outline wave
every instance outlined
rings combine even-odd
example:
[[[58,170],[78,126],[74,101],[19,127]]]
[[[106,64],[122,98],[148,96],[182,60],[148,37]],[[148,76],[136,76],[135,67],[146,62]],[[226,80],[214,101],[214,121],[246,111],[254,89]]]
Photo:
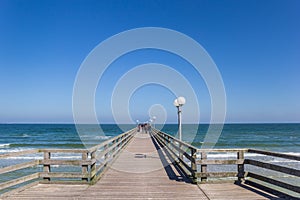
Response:
[[[113,136],[96,136],[88,135],[84,135],[80,137],[86,139],[86,138],[90,139],[94,139],[107,140],[111,138]]]
[[[19,152],[27,150],[31,150],[35,148],[8,148],[6,149],[0,149],[0,154],[4,154],[9,153]]]
[[[207,157],[210,158],[236,158],[237,156],[237,154],[235,153],[210,153],[212,154],[207,154]],[[247,158],[248,156],[248,158],[255,157],[270,157],[268,158],[272,157],[272,156],[268,156],[260,154],[254,153],[245,153],[245,157]],[[298,152],[284,152],[284,154],[299,156],[300,156],[300,153]],[[201,156],[199,155],[198,157],[200,158]],[[273,156],[274,157],[272,158],[277,158],[275,157]],[[282,158],[280,159],[285,159],[283,158]],[[274,161],[276,161],[275,159]],[[299,162],[298,160],[297,162]]]
[[[7,158],[7,160],[39,160],[43,159],[43,155],[37,156],[38,155],[34,155],[30,156],[26,156],[14,157]],[[51,159],[56,160],[80,160],[81,158],[81,156],[77,156],[73,155],[75,156],[52,156]]]
[[[4,144],[0,144],[0,148],[5,148],[10,147],[10,144],[8,143]]]

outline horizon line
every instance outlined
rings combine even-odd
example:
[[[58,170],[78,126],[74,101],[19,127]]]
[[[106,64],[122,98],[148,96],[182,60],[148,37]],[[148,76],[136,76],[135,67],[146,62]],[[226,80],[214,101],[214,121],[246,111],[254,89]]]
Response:
[[[190,122],[186,123],[182,123],[187,125],[192,124],[205,124],[203,125],[210,124],[300,124],[300,121],[292,121],[294,122],[288,121],[285,121],[281,122],[233,122],[215,123],[206,122],[196,123]],[[59,124],[74,125],[77,123],[69,122],[0,122],[0,125],[11,124],[51,124]],[[94,124],[92,123],[83,123],[79,125],[115,125],[116,123],[111,122],[107,122],[105,123]],[[117,124],[124,125],[136,125],[136,123],[119,123]],[[171,123],[163,123],[166,124],[175,125],[178,123],[174,122],[169,122]],[[163,124],[157,123],[154,124],[157,125],[161,125]]]

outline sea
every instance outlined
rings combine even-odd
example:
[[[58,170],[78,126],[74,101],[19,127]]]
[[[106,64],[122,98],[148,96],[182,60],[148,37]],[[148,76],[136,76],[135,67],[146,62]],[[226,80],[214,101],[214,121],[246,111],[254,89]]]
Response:
[[[0,153],[5,153],[31,149],[48,148],[85,148],[86,145],[91,146],[96,145],[110,138],[120,134],[135,127],[135,125],[124,125],[108,124],[100,125],[102,132],[99,132],[99,125],[89,125],[81,126],[81,130],[77,130],[75,124],[0,124]],[[252,148],[278,152],[293,153],[300,153],[300,124],[225,124],[214,148]],[[208,124],[202,124],[198,125],[190,124],[184,124],[182,128],[182,137],[184,141],[197,147],[201,148],[209,126]],[[173,136],[177,136],[178,126],[175,124],[166,124],[164,125],[154,125],[159,129]]]
[[[114,124],[94,125],[81,125],[79,129],[73,124],[0,124],[0,154],[5,154],[7,153],[33,149],[55,148],[72,149],[85,148],[93,146],[120,134],[137,126],[135,125],[118,125]],[[216,134],[218,136],[217,141],[214,145],[214,148],[251,148],[265,150],[269,151],[286,153],[294,155],[300,155],[300,124],[295,123],[293,124],[272,124],[225,124],[220,132]],[[201,149],[209,127],[215,125],[203,124],[183,124],[182,129],[182,140]],[[285,166],[289,166],[293,168],[300,169],[300,161],[288,161],[278,158],[267,158],[261,155],[254,154],[247,156],[252,156],[259,159]],[[39,157],[20,157],[5,159],[0,159],[0,168],[21,162],[25,160],[41,159],[42,155]],[[178,126],[175,124],[166,124],[164,125],[158,124],[153,126],[164,132],[177,137]],[[30,171],[23,170],[16,174],[10,173],[0,175],[0,183],[21,175],[26,174]],[[224,159],[236,156],[231,154],[224,155],[209,155],[209,159],[220,158]],[[285,179],[291,179],[293,184],[300,185],[299,179],[293,179],[289,176]],[[218,171],[217,167],[209,170]],[[280,176],[276,174],[272,176]]]

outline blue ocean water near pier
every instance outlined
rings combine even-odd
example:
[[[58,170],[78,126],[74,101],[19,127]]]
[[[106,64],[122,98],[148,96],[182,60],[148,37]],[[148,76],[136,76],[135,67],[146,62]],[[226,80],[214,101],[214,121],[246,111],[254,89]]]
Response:
[[[0,153],[14,152],[28,149],[43,148],[85,148],[80,138],[80,137],[90,146],[95,145],[105,140],[122,133],[122,131],[117,125],[111,124],[101,125],[102,130],[104,131],[105,135],[101,135],[97,132],[96,125],[86,125],[85,130],[81,132],[79,137],[76,130],[75,125],[71,124],[0,124]],[[216,148],[256,148],[270,151],[294,153],[300,153],[300,124],[225,124],[221,135],[215,147]],[[198,132],[194,133],[197,131],[196,125],[183,125],[183,140],[195,146],[200,148],[208,128],[208,124],[202,124],[198,125]],[[173,124],[168,124],[163,126],[162,131],[176,136],[177,130],[177,125]],[[128,125],[128,130],[136,126],[134,125]]]

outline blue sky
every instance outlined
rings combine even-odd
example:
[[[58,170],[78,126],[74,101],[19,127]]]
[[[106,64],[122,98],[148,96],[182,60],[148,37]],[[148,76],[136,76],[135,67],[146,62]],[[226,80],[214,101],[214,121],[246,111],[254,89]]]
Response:
[[[227,109],[226,122],[300,122],[300,65],[300,2],[296,0],[262,0],[191,1],[80,1],[0,0],[0,123],[25,122],[72,123],[72,95],[75,78],[81,64],[89,53],[101,42],[114,35],[130,29],[144,27],[161,27],[176,30],[194,39],[206,49],[218,67],[223,79],[227,98]],[[210,118],[210,98],[205,84],[192,68],[182,68],[190,64],[170,53],[151,49],[149,50],[137,51],[121,57],[113,63],[99,84],[96,95],[96,112],[103,123],[114,122],[110,107],[112,90],[122,75],[138,65],[149,63],[161,63],[172,67],[184,75],[191,83],[199,101],[201,122],[208,122]],[[157,108],[157,115],[167,112],[167,122],[176,122],[176,110],[172,104],[175,96],[171,91],[158,85],[145,85],[137,90],[128,101],[130,102],[128,109],[133,120],[138,119],[142,121],[147,120],[150,105],[161,104],[165,110]],[[186,122],[194,122],[188,107],[185,116]]]

